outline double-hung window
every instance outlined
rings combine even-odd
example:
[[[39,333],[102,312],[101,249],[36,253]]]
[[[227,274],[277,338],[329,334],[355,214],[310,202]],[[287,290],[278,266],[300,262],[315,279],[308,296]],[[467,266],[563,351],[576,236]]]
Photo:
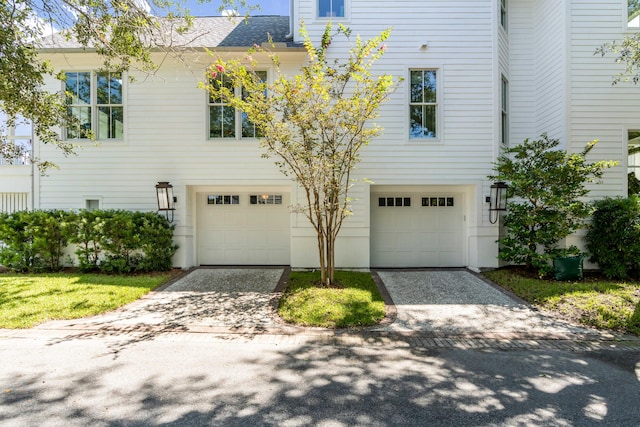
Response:
[[[409,114],[409,136],[413,139],[434,139],[439,137],[437,130],[438,99],[437,92],[437,70],[428,69],[410,70],[410,91]]]
[[[103,72],[66,72],[65,91],[68,111],[72,120],[66,128],[66,139],[75,139],[88,138],[92,135],[101,140],[122,139],[124,134],[123,80],[121,73]]]
[[[257,138],[262,136],[259,130],[248,118],[246,113],[235,109],[221,99],[209,95],[208,107],[209,111],[209,129],[208,133],[210,139],[227,138]],[[211,84],[217,89],[224,87],[231,91],[237,96],[248,97],[247,91],[242,88],[233,87],[230,81],[224,74],[219,74],[216,79],[212,79]],[[267,80],[267,71],[256,71],[256,75],[263,81]]]
[[[334,17],[345,18],[345,0],[318,0],[318,16],[322,18],[329,17]]]

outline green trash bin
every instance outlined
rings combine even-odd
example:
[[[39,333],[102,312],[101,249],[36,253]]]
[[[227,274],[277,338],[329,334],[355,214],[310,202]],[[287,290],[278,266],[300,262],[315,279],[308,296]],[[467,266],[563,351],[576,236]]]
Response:
[[[583,255],[576,255],[578,256],[560,257],[556,258],[553,262],[555,279],[559,281],[574,281],[583,279]]]

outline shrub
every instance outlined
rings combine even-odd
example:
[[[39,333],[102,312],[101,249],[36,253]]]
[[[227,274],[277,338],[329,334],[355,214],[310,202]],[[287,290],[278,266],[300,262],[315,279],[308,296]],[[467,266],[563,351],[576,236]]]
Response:
[[[589,260],[598,264],[603,274],[608,278],[625,279],[631,277],[638,278],[640,274],[640,200],[636,195],[629,198],[607,198],[594,203],[595,209],[592,221],[585,237],[586,246],[591,255]]]
[[[77,245],[76,252],[80,269],[84,271],[97,270],[110,273],[127,273],[135,271],[158,271],[171,269],[171,259],[177,249],[172,240],[174,227],[165,218],[153,213],[145,213],[116,210],[82,211],[76,213],[58,211],[23,211],[10,214],[0,214],[0,242],[4,243],[0,250],[0,264],[17,271],[26,272],[42,270],[53,271],[60,269],[63,251],[69,242]]]
[[[102,252],[102,248],[100,244],[100,237],[103,233],[105,220],[102,211],[94,211],[82,210],[76,216],[74,232],[70,238],[70,242],[78,245],[75,253],[77,257],[80,270],[84,272],[97,271],[99,268],[99,262]]]
[[[0,264],[19,272],[31,271],[37,268],[42,262],[38,256],[33,245],[33,236],[28,232],[29,218],[29,212],[16,212],[11,214],[2,214],[0,217],[0,239],[3,243],[0,253]]]
[[[570,153],[555,149],[559,144],[559,140],[550,138],[543,134],[538,140],[531,141],[527,139],[520,145],[505,149],[498,159],[494,169],[497,174],[488,178],[509,183],[509,196],[516,198],[508,203],[508,213],[504,218],[504,224],[508,232],[508,236],[501,240],[499,258],[517,264],[523,264],[530,269],[535,269],[540,276],[546,275],[552,271],[552,259],[561,256],[575,255],[579,253],[577,246],[562,248],[558,246],[559,242],[582,226],[585,218],[590,214],[590,206],[581,199],[588,194],[587,183],[601,177],[605,168],[613,166],[616,162],[604,161],[587,163],[585,157],[596,143],[589,143],[581,153]]]
[[[137,219],[140,232],[140,248],[145,256],[140,260],[139,267],[140,271],[164,271],[171,268],[171,259],[179,247],[173,243],[173,234],[175,226],[169,223],[165,217],[152,213],[140,213]]]
[[[73,213],[57,210],[52,211],[35,211],[31,212],[21,211],[10,214],[3,214],[0,220],[0,241],[4,242],[4,246],[0,250],[0,264],[17,271],[28,272],[45,270],[50,271],[57,271],[62,267],[61,263],[63,251],[73,230]]]

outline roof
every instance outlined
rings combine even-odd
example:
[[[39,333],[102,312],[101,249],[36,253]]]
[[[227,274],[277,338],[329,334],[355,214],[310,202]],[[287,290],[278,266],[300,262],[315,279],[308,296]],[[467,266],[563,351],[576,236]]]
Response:
[[[164,21],[166,39],[160,35],[156,43],[157,47],[168,46],[187,48],[222,48],[226,49],[237,48],[247,49],[255,44],[259,45],[269,41],[269,34],[274,43],[285,43],[287,47],[302,47],[286,37],[289,33],[289,16],[252,16],[245,20],[243,17],[196,17],[192,27],[185,34],[174,34],[173,38],[169,37],[171,26],[171,22]],[[62,33],[56,33],[50,37],[45,37],[42,49],[79,49],[84,47],[73,38],[68,41]]]

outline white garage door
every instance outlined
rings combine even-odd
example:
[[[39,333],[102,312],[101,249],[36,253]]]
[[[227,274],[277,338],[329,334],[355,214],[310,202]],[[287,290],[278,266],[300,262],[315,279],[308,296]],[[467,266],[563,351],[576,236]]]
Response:
[[[290,230],[289,195],[281,193],[262,194],[258,192],[234,193],[197,193],[197,239],[198,261],[200,265],[290,265]]]
[[[371,266],[376,267],[460,267],[465,265],[464,244],[464,210],[462,193],[393,192],[372,193],[371,206]]]

